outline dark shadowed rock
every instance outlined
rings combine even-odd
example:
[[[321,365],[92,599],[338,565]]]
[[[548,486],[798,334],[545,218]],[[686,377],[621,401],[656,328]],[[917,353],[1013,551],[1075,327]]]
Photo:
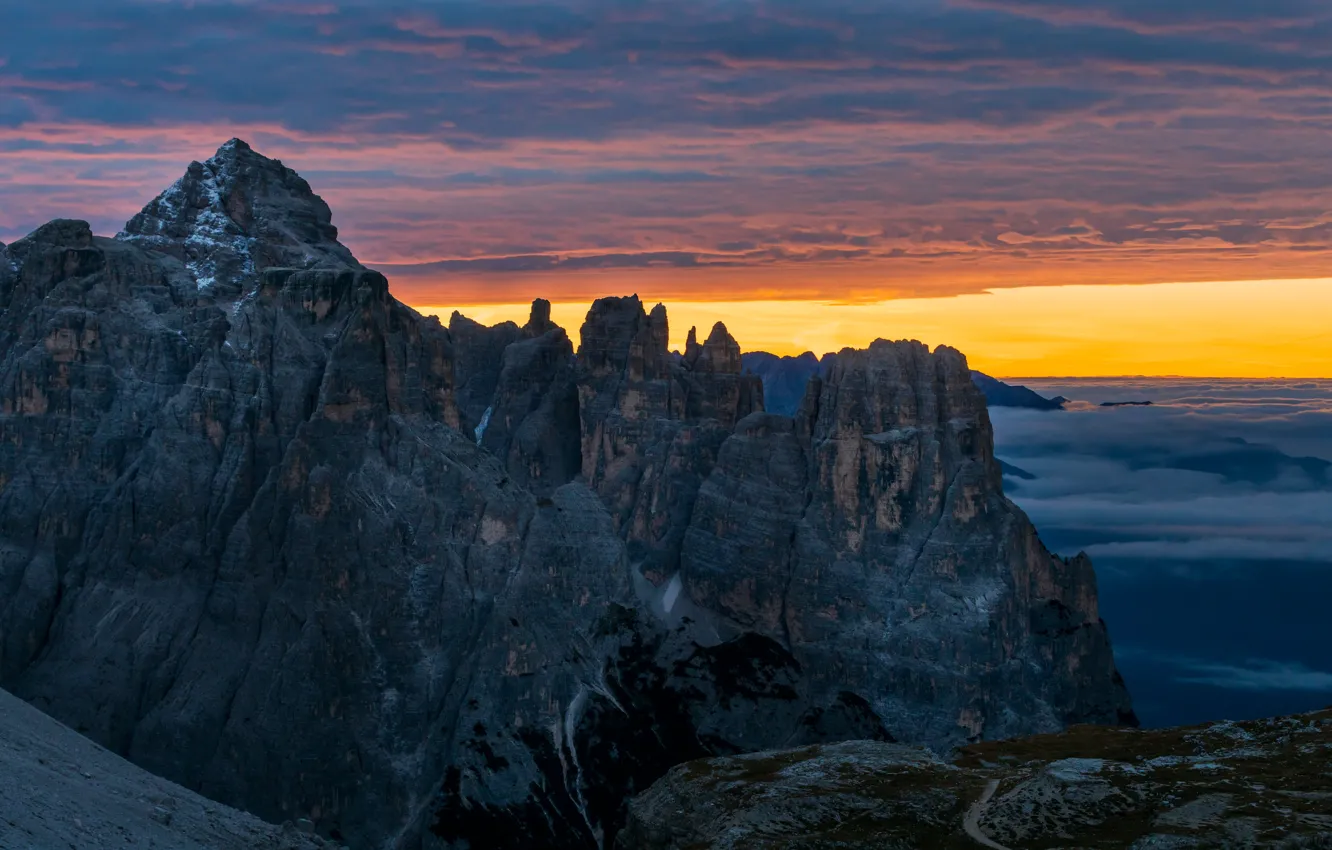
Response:
[[[168,847],[183,850],[334,850],[337,845],[268,824],[252,816],[223,806],[145,772],[4,692],[0,691],[0,810],[0,846],[10,850],[112,847],[140,850]]]
[[[481,440],[489,423],[488,411],[493,412],[492,405],[501,370],[504,351],[509,344],[523,337],[522,330],[512,322],[505,322],[489,328],[454,311],[449,320],[449,331],[456,352],[454,366],[462,430]]]
[[[382,275],[359,266],[338,243],[325,206],[292,171],[232,142],[137,215],[118,240],[95,238],[84,222],[56,221],[0,251],[0,684],[150,771],[273,821],[308,819],[318,833],[358,847],[606,847],[623,824],[625,801],[683,759],[854,737],[895,738],[938,745],[1132,717],[1097,612],[1091,564],[1053,558],[1002,491],[984,404],[957,352],[898,342],[840,354],[812,379],[796,417],[765,414],[763,386],[722,324],[672,356],[664,306],[647,311],[637,297],[599,299],[588,312],[577,349],[538,299],[526,324],[484,327],[455,314],[448,329],[394,300]]]
[[[574,479],[580,471],[579,410],[572,345],[563,328],[551,326],[539,335],[517,340],[505,348],[486,427],[482,433],[481,444],[506,461],[506,467],[517,483],[540,495]]]
[[[521,328],[510,322],[486,328],[455,312],[450,323],[465,428],[474,435],[478,443],[506,461],[507,468],[518,483],[543,496],[578,476],[581,460],[578,392],[575,383],[573,347],[565,331],[550,320],[550,303],[540,298],[533,303],[529,321]]]
[[[757,378],[739,374],[738,346],[719,322],[706,346],[696,346],[679,362],[667,350],[668,328],[665,306],[657,305],[649,315],[636,297],[600,299],[592,305],[582,329],[582,343],[578,355],[578,382],[582,427],[582,475],[607,505],[629,547],[632,565],[655,584],[661,584],[679,569],[679,549],[700,483],[710,472],[720,447],[740,418],[762,408],[762,387]]]
[[[967,740],[1057,729],[1074,722],[1124,722],[1132,716],[1096,606],[1095,578],[1085,558],[1064,561],[1044,550],[1026,516],[1004,497],[984,400],[959,353],[943,347],[932,353],[923,344],[876,342],[866,351],[843,350],[826,379],[813,378],[797,418],[750,416],[724,445],[714,469],[702,487],[682,549],[682,577],[693,602],[780,642],[808,669],[816,693],[850,688],[864,695],[895,736],[944,747]]]

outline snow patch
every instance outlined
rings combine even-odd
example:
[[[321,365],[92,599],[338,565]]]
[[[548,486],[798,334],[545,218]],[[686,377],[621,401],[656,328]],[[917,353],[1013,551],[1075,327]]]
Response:
[[[682,589],[682,582],[678,572],[668,582],[664,593],[662,597],[662,605],[665,614],[669,615],[672,611]]]
[[[204,164],[199,176],[188,173],[176,181],[149,204],[132,222],[138,232],[121,231],[116,239],[139,242],[150,248],[165,250],[178,243],[183,247],[185,266],[201,292],[216,286],[220,273],[233,273],[230,260],[238,267],[233,271],[243,276],[255,276],[254,248],[258,241],[247,236],[225,211],[222,188],[229,176],[226,159],[215,157]],[[206,206],[198,208],[192,203],[190,189],[196,187]]]
[[[481,420],[474,430],[475,441],[478,447],[482,445],[483,437],[486,430],[490,422],[493,412],[493,405],[485,410]]]
[[[576,733],[577,725],[587,704],[589,689],[585,684],[581,684],[566,710],[563,722],[563,745],[567,750],[570,762],[574,768],[572,787],[567,789],[589,830],[593,835],[600,836],[600,830],[595,828],[587,810],[587,805],[582,792],[582,771],[578,756],[576,742]],[[565,776],[569,775],[566,767]]]

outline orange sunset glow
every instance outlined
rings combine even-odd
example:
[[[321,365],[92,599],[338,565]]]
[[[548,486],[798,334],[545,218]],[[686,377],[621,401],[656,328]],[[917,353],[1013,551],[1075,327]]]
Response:
[[[533,297],[547,297],[572,333],[594,297],[635,292],[669,304],[677,344],[689,326],[724,319],[748,350],[830,350],[886,335],[960,347],[978,367],[1002,374],[1279,376],[1330,375],[1323,328],[1332,262],[1332,162],[1326,155],[1332,78],[1320,29],[1332,21],[1302,5],[1206,7],[1114,2],[1101,9],[1036,0],[925,0],[921,3],[695,4],[619,7],[554,0],[532,14],[467,0],[447,9],[424,3],[115,3],[88,5],[74,31],[27,5],[7,10],[0,80],[0,243],[13,242],[54,217],[88,218],[95,233],[111,236],[162,188],[233,135],[297,170],[329,204],[342,241],[364,263],[387,273],[396,297],[427,312],[461,311],[479,320],[519,317]]]
[[[714,322],[723,320],[745,350],[762,350],[785,355],[863,347],[875,338],[918,339],[931,345],[948,344],[968,354],[971,367],[998,376],[1144,376],[1317,378],[1332,375],[1332,279],[1187,283],[1132,286],[1074,286],[1004,289],[949,298],[907,298],[864,304],[840,304],[823,301],[667,301],[672,346],[682,350],[689,327],[698,327],[704,336]],[[421,307],[446,322],[452,309],[486,324],[526,320],[529,304]],[[552,319],[568,329],[578,329],[588,308],[586,302],[561,302],[552,305]]]

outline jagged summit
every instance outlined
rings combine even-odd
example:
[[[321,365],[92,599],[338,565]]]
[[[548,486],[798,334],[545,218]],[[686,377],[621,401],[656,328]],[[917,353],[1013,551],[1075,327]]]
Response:
[[[117,238],[177,258],[201,291],[245,289],[267,267],[315,268],[360,267],[353,254],[339,242],[329,207],[294,170],[253,150],[247,142],[235,137],[223,144],[207,162],[191,162],[185,174],[130,220]]]
[[[984,399],[957,352],[900,342],[841,352],[802,384],[795,417],[773,414],[762,383],[723,324],[689,346],[692,362],[670,352],[667,308],[632,297],[596,300],[577,331],[553,324],[548,302],[535,300],[526,324],[481,325],[455,313],[447,329],[392,299],[382,275],[362,268],[338,241],[328,208],[296,173],[234,139],[158,197],[115,239],[95,238],[84,221],[53,221],[0,254],[0,685],[151,771],[274,821],[308,818],[320,834],[355,847],[610,849],[630,798],[683,759],[855,737],[953,746],[967,741],[1133,718],[1097,607],[1091,563],[1051,556],[1022,512],[1004,497]]]
[[[723,322],[718,321],[714,325],[706,341],[700,345],[697,341],[697,335],[695,327],[690,329],[683,361],[687,367],[696,371],[738,374],[742,371],[741,349],[739,344],[729,332]]]
[[[551,305],[548,299],[538,298],[532,302],[528,323],[524,326],[524,331],[533,336],[542,334],[557,327],[551,319]]]

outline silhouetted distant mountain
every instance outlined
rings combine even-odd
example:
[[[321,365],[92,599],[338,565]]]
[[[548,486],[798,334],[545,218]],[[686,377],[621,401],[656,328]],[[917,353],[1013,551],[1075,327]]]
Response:
[[[1285,474],[1296,472],[1304,474],[1315,482],[1332,484],[1332,462],[1313,456],[1291,456],[1272,446],[1252,443],[1237,437],[1227,440],[1237,448],[1185,456],[1178,459],[1175,465],[1179,468],[1219,474],[1230,480],[1241,480],[1262,484],[1268,483]]]
[[[764,352],[750,352],[743,355],[743,368],[762,379],[764,389],[765,407],[769,412],[785,415],[794,415],[805,393],[808,380],[812,377],[825,374],[836,359],[836,354],[828,353],[819,358],[810,351],[797,356],[779,356]]]
[[[1062,410],[1067,401],[1064,397],[1046,398],[1023,386],[1007,384],[985,374],[972,370],[972,379],[985,395],[988,404],[993,407],[1012,407],[1042,410]]]

